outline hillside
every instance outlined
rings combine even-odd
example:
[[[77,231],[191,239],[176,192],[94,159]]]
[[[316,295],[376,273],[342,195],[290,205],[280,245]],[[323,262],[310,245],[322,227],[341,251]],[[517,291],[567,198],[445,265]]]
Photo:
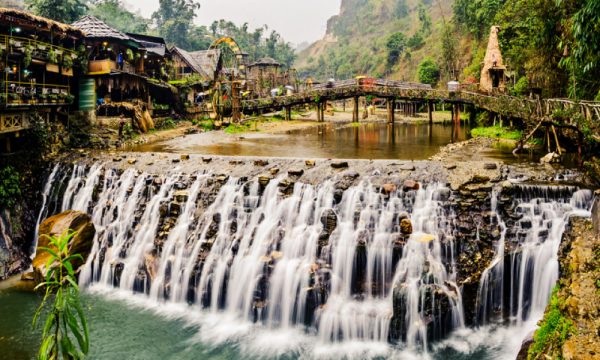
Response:
[[[318,78],[332,77],[337,78],[347,78],[360,74],[366,74],[404,80],[416,80],[416,71],[419,63],[426,57],[432,57],[437,63],[442,63],[441,43],[444,21],[450,23],[452,16],[452,8],[453,0],[342,0],[340,13],[329,20],[325,37],[300,53],[296,65],[301,74],[314,76]],[[403,33],[404,45],[395,61],[389,62],[390,51],[387,40],[395,33]],[[462,54],[467,54],[467,59],[458,62],[469,62],[470,41],[462,40],[459,47]]]

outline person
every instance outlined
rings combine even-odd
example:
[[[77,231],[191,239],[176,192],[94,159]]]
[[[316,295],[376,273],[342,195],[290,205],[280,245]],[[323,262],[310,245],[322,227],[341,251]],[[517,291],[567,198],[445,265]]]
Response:
[[[117,57],[117,63],[119,70],[123,70],[123,55],[122,51],[120,51]]]

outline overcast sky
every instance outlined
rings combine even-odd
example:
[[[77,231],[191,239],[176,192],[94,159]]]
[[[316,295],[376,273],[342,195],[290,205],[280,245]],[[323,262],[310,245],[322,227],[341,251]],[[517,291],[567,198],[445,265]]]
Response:
[[[326,23],[329,18],[339,12],[341,0],[196,0],[202,5],[195,22],[205,25],[209,25],[215,20],[223,19],[232,21],[239,25],[247,21],[252,29],[267,24],[270,29],[277,30],[286,40],[296,44],[306,41],[311,42],[321,38],[326,30]],[[159,0],[125,0],[130,6],[132,10],[139,11],[148,18],[158,7]]]

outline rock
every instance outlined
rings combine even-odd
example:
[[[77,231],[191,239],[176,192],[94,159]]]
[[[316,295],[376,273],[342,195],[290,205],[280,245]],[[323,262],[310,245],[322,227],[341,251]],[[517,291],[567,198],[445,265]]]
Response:
[[[115,162],[121,162],[122,160],[122,158],[120,157],[116,157],[112,159],[114,163]]]
[[[389,194],[393,193],[397,191],[397,186],[394,184],[389,183],[383,185],[382,188],[384,194]]]
[[[229,161],[229,164],[232,165],[243,165],[244,163],[244,161],[238,160],[233,160]]]
[[[268,165],[269,163],[268,161],[264,160],[256,160],[255,162],[254,160],[254,165],[257,166],[264,167]]]
[[[349,166],[348,162],[344,161],[340,161],[342,162],[333,162],[331,163],[331,167],[335,169],[339,169],[348,168]]]
[[[300,177],[301,176],[304,174],[304,170],[302,169],[289,169],[288,172],[289,175],[294,176]]]
[[[223,174],[216,176],[216,180],[220,183],[225,183],[229,178],[229,176]]]
[[[457,168],[457,165],[453,164],[448,164],[450,165],[446,165],[445,168],[448,170],[453,170]]]
[[[258,181],[259,183],[262,187],[266,187],[271,180],[271,177],[268,175],[261,175],[258,177]]]
[[[404,164],[400,166],[399,169],[403,171],[415,171],[416,169],[414,165],[408,164]]]
[[[78,254],[83,257],[84,261],[76,260],[72,263],[75,271],[84,264],[91,250],[96,230],[94,225],[90,216],[82,212],[70,210],[46,219],[40,224],[39,231],[39,239],[36,251],[36,255],[32,263],[35,281],[39,284],[44,281],[47,271],[47,263],[51,256],[49,253],[40,249],[42,247],[51,247],[49,237],[57,237],[61,236],[69,231],[75,231],[75,235],[71,239],[68,246],[70,254]]]
[[[128,164],[132,165],[136,163],[137,161],[137,159],[134,159],[132,158],[127,160]]]
[[[182,161],[189,160],[190,160],[190,155],[188,154],[182,154],[180,157],[180,158]]]
[[[306,160],[305,163],[306,166],[309,167],[314,167],[316,164],[315,160]]]
[[[402,219],[400,223],[400,229],[402,234],[408,235],[412,234],[413,231],[412,222],[407,218],[403,219]]]
[[[521,347],[521,348],[516,358],[516,360],[527,360],[528,358],[528,351],[531,346],[534,342],[534,332],[531,332],[523,341]]]
[[[187,201],[189,196],[189,195],[188,191],[183,190],[179,190],[174,193],[174,198],[175,198],[177,202],[183,203]]]
[[[269,171],[273,176],[279,173],[280,169],[279,171],[279,168],[275,167],[273,169],[272,167]]]
[[[483,183],[489,182],[490,180],[491,179],[487,176],[479,175],[474,175],[470,181],[470,183],[478,184]]]
[[[283,253],[278,251],[272,251],[270,255],[270,257],[274,260],[278,260],[282,258],[283,257]]]
[[[180,214],[181,212],[181,204],[177,202],[171,202],[169,206],[170,212],[171,215],[175,216]]]
[[[412,180],[405,180],[403,184],[403,190],[406,191],[414,190],[418,190],[420,189],[420,185],[419,183]]]
[[[560,156],[557,154],[553,152],[549,153],[542,158],[540,159],[540,163],[543,164],[547,164],[556,163],[560,161]]]
[[[172,162],[175,163],[179,163],[181,160],[177,158],[176,159],[172,159]]]
[[[334,233],[333,232],[337,226],[337,216],[334,211],[333,209],[328,209],[323,212],[323,213],[321,217],[321,222],[323,225],[328,234]]]
[[[485,163],[487,164],[483,164],[485,165],[483,166],[485,170],[494,170],[498,169],[498,165],[495,163]]]
[[[202,157],[202,161],[207,164],[211,162],[212,162],[212,158],[208,157]]]

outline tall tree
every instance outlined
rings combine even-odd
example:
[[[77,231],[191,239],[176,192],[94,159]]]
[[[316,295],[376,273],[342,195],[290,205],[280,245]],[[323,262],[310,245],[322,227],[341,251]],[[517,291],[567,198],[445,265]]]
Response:
[[[26,4],[29,10],[40,16],[48,18],[65,23],[73,23],[87,13],[87,6],[85,0],[26,0]]]
[[[121,0],[102,0],[89,10],[91,14],[117,29],[124,32],[139,33],[148,33],[150,21],[142,17],[127,10]]]
[[[196,15],[196,11],[200,8],[200,4],[192,0],[159,0],[159,9],[153,13],[152,18],[155,22],[159,33],[169,43],[189,50],[191,42],[189,37],[190,31],[193,27],[193,20]]]
[[[387,61],[390,68],[397,63],[400,57],[406,46],[406,38],[404,34],[400,32],[391,34],[386,43],[386,47],[388,51],[388,57]]]

